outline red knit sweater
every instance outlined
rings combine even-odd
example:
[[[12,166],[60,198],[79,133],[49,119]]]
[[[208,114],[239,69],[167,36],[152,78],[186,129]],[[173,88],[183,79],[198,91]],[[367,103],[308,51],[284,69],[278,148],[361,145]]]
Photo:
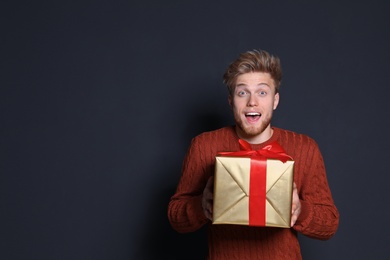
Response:
[[[173,228],[180,233],[192,232],[197,230],[208,223],[208,243],[209,251],[207,259],[242,260],[246,259],[251,260],[259,259],[266,260],[289,260],[302,259],[299,243],[297,237],[297,231],[311,238],[324,240],[328,239],[334,235],[338,227],[339,219],[339,213],[334,203],[328,184],[323,158],[315,141],[308,136],[273,127],[273,135],[266,143],[252,145],[252,149],[260,149],[276,140],[294,160],[294,180],[297,186],[301,204],[301,213],[295,225],[291,229],[268,227],[253,227],[242,225],[213,225],[204,215],[201,204],[202,193],[208,179],[214,172],[216,154],[221,151],[239,151],[238,137],[232,125],[213,131],[202,133],[193,139],[183,162],[182,175],[175,193],[171,198],[168,207],[168,218]]]

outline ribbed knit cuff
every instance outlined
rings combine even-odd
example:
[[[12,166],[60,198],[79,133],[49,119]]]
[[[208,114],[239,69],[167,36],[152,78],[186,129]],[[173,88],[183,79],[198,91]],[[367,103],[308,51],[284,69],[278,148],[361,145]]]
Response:
[[[301,204],[301,212],[295,224],[297,226],[307,226],[310,221],[311,221],[313,214],[313,208],[310,203],[306,202],[307,201],[300,200]]]
[[[194,214],[201,225],[205,224],[208,220],[208,219],[205,215],[203,211],[202,204],[202,195],[200,195],[193,198],[194,199],[193,203],[194,207]]]

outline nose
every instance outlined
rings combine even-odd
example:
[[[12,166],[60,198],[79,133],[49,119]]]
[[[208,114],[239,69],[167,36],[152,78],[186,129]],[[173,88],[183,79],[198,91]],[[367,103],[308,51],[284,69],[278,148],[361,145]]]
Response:
[[[255,95],[250,95],[248,101],[247,105],[252,107],[253,106],[257,106],[258,103],[257,102]]]

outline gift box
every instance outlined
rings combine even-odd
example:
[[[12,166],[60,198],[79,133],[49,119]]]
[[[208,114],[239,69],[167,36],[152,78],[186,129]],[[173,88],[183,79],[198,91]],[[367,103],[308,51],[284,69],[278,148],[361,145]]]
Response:
[[[259,150],[251,150],[250,145],[243,140],[239,140],[242,151],[234,152],[222,152],[217,155],[215,163],[214,184],[213,215],[212,224],[230,224],[290,228],[294,162],[292,158],[286,154],[281,146],[277,143],[273,143]]]

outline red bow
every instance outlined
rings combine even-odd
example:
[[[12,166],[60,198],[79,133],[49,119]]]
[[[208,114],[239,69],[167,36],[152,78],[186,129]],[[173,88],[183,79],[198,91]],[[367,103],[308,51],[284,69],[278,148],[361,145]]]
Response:
[[[239,142],[241,151],[231,152],[219,152],[218,155],[226,156],[243,157],[263,157],[271,159],[277,159],[283,162],[285,162],[288,160],[292,160],[292,157],[286,154],[283,148],[276,142],[274,142],[258,150],[252,150],[251,145],[247,142],[245,140],[239,139]]]

